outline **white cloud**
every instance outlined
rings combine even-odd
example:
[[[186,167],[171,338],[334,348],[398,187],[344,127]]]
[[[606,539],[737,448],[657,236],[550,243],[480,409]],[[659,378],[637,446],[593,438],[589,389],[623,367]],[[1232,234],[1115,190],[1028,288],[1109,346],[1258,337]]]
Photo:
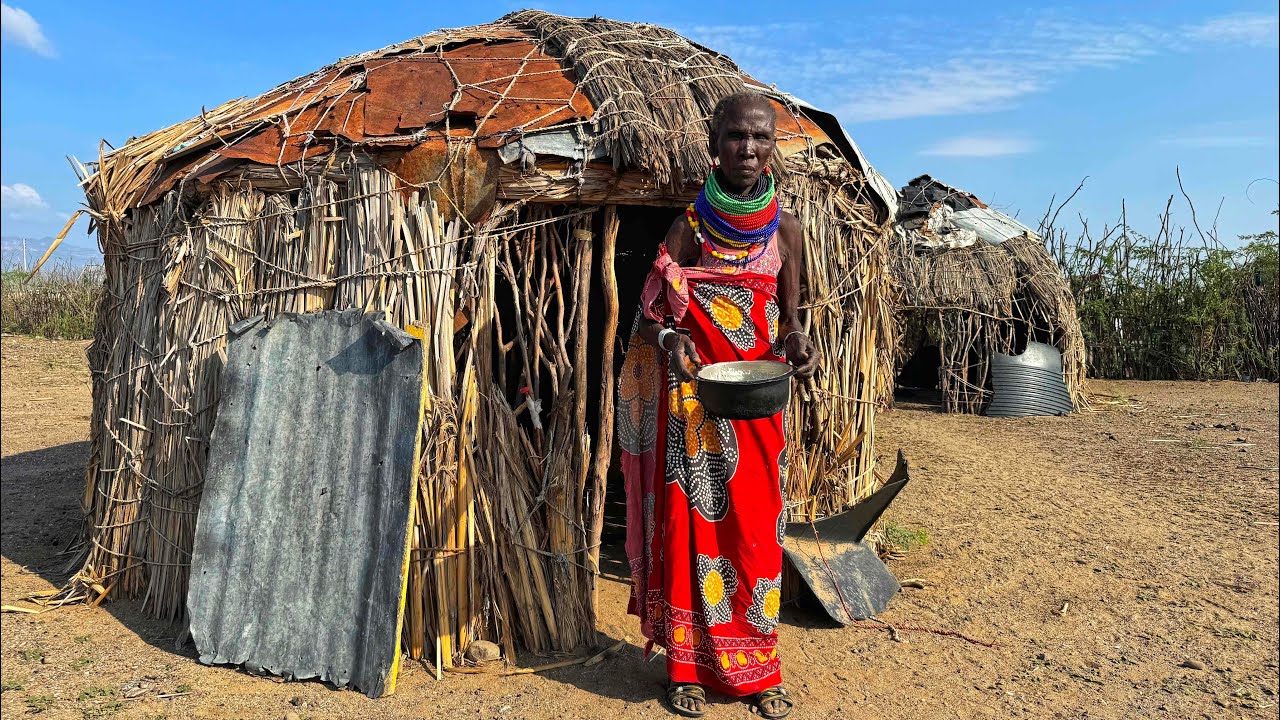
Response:
[[[1249,13],[1240,13],[1210,19],[1198,24],[1186,28],[1184,34],[1188,39],[1219,43],[1234,43],[1254,46],[1275,47],[1280,39],[1280,16]]]
[[[1007,109],[1017,97],[1043,89],[1042,80],[999,63],[966,61],[956,59],[939,66],[899,71],[891,83],[883,83],[869,87],[856,98],[848,102],[838,113],[852,121],[882,120],[913,117],[961,114]]]
[[[1276,146],[1278,142],[1274,121],[1244,120],[1221,120],[1188,125],[1157,139],[1158,143],[1165,146],[1184,148],[1208,149],[1259,148]]]
[[[51,58],[56,56],[56,52],[44,33],[39,23],[28,13],[24,10],[10,6],[6,3],[0,3],[0,35],[6,41],[10,41],[27,48],[40,55]]]
[[[1240,135],[1229,134],[1225,135],[1190,135],[1161,138],[1161,144],[1191,148],[1214,149],[1247,148],[1275,146],[1277,142],[1275,137],[1256,135]]]
[[[921,61],[908,61],[903,54],[897,62],[883,67],[881,74],[856,84],[865,86],[837,111],[852,122],[990,112],[1013,108],[1020,98],[1047,90],[1064,76],[1086,69],[1105,69],[1139,61],[1161,51],[1168,33],[1141,24],[1109,26],[1045,15],[1023,22],[997,21],[978,37],[989,38],[984,44],[963,44],[952,47],[942,46],[942,56],[924,54]]]
[[[834,112],[843,120],[855,122],[990,112],[1011,109],[1028,95],[1046,91],[1074,73],[1102,71],[1163,55],[1192,51],[1219,44],[1275,45],[1276,15],[1241,14],[1221,16],[1186,26],[1125,22],[1102,23],[1048,9],[981,20],[964,33],[942,33],[928,20],[913,15],[861,16],[858,22],[785,23],[766,26],[718,25],[685,28],[687,36],[733,58],[748,72]]]
[[[15,183],[0,185],[0,204],[4,217],[14,219],[27,218],[46,215],[51,208],[36,189],[24,183]]]
[[[1035,146],[1033,142],[1025,138],[986,136],[962,136],[943,140],[932,146],[921,151],[920,155],[947,157],[995,157],[1027,153],[1033,150]]]

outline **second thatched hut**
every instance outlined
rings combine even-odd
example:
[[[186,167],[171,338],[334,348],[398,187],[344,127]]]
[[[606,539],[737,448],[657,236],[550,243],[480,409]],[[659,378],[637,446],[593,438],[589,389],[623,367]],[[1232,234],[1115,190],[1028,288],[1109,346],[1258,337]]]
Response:
[[[974,196],[922,174],[902,188],[892,253],[892,272],[899,300],[897,367],[899,385],[938,387],[947,412],[981,413],[993,399],[990,374],[992,357],[997,353],[1012,355],[1021,353],[1029,341],[1051,344],[1062,353],[1063,378],[1077,410],[1085,406],[1085,347],[1071,287],[1039,236],[1016,220],[993,209]]]

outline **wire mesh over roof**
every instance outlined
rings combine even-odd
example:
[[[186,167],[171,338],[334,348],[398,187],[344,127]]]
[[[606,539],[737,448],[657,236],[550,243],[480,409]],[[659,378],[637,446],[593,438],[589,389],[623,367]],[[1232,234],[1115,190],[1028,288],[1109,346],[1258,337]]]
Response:
[[[678,188],[701,181],[712,168],[707,145],[707,119],[720,97],[752,87],[770,96],[778,112],[779,151],[783,156],[828,145],[832,155],[845,155],[861,173],[875,175],[832,117],[804,105],[744,74],[732,60],[659,26],[595,18],[566,18],[539,11],[519,11],[487,25],[431,33],[375,51],[349,57],[255,97],[230,101],[187,121],[134,140],[105,156],[86,181],[86,192],[103,194],[97,206],[117,215],[130,208],[150,204],[181,182],[207,183],[247,162],[281,167],[325,155],[344,147],[409,148],[430,140],[468,140],[480,148],[498,148],[528,136],[570,130],[594,151],[583,155],[610,157],[615,168],[637,169],[651,175],[658,186]],[[887,209],[893,206],[892,189],[876,175],[876,192]]]

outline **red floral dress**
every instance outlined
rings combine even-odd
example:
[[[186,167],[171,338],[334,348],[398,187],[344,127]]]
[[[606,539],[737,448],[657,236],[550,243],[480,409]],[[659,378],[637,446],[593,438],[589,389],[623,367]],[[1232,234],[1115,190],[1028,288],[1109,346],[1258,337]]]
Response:
[[[668,676],[674,683],[697,683],[731,695],[749,695],[781,683],[776,631],[781,597],[782,544],[785,519],[782,491],[787,467],[783,415],[748,421],[724,419],[707,413],[699,400],[697,383],[679,383],[666,366],[666,355],[633,334],[619,383],[618,429],[627,494],[627,546],[633,582],[629,612],[640,616],[643,635],[666,651]],[[662,251],[646,286],[643,313],[652,318],[679,317],[678,326],[689,331],[704,363],[740,360],[783,360],[778,333],[777,274],[780,264],[775,238],[758,261],[739,269],[704,256],[699,268],[680,268]]]

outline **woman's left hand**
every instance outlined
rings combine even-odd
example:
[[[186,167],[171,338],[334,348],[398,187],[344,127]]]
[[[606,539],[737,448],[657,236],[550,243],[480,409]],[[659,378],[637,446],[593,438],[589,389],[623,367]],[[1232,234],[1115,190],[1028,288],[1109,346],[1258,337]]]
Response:
[[[792,332],[784,340],[784,349],[787,362],[794,367],[799,378],[806,380],[812,377],[818,369],[820,361],[820,354],[815,344],[806,334],[799,332]]]

